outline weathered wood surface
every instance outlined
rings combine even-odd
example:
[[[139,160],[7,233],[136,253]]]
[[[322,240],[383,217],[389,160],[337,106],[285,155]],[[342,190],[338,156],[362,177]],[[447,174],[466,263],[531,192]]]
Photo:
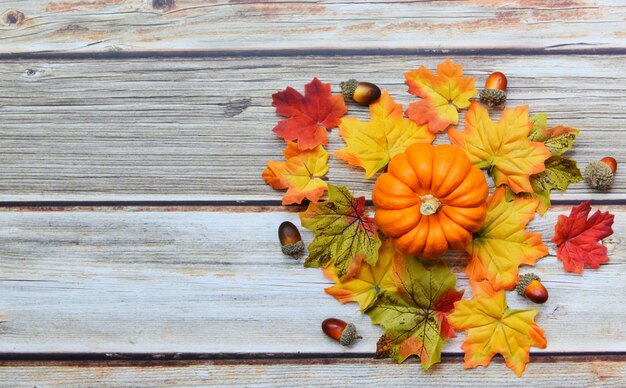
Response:
[[[148,387],[167,386],[204,387],[209,386],[302,387],[357,387],[366,384],[378,386],[437,386],[464,387],[469,386],[492,387],[623,387],[626,383],[626,363],[619,359],[587,357],[582,361],[575,359],[534,356],[522,379],[518,378],[497,359],[488,367],[464,372],[460,358],[443,358],[443,364],[435,366],[425,373],[418,363],[409,361],[400,367],[385,360],[358,359],[350,360],[322,359],[194,361],[162,362],[92,362],[83,364],[47,362],[20,362],[0,363],[0,381],[12,381],[12,387],[91,387],[144,386]]]
[[[202,353],[206,354],[245,353],[373,354],[381,328],[373,325],[355,304],[342,305],[322,291],[329,283],[318,269],[304,269],[301,262],[281,255],[276,234],[277,227],[284,219],[297,222],[297,213],[285,211],[278,207],[144,208],[97,208],[91,209],[5,209],[0,212],[0,353],[19,355],[23,353]],[[549,344],[546,350],[533,349],[533,354],[545,352],[623,352],[626,348],[626,310],[622,307],[626,288],[623,278],[626,262],[626,208],[614,206],[609,208],[615,215],[614,235],[605,240],[611,260],[598,270],[587,270],[582,276],[564,272],[561,263],[551,256],[540,261],[536,268],[550,292],[550,299],[545,305],[537,306],[513,292],[507,294],[510,308],[538,308],[538,324],[545,329]],[[344,348],[324,336],[320,329],[321,320],[333,316],[355,322],[363,338],[350,348]],[[546,216],[533,221],[532,229],[541,231],[546,242],[551,239],[557,215],[568,211],[569,207],[557,207]],[[449,255],[448,260],[459,277],[460,288],[469,289],[463,271],[465,260],[458,255]],[[443,347],[446,354],[461,354],[462,333]],[[305,242],[310,242],[312,233],[303,231]]]
[[[405,106],[415,98],[406,92],[403,73],[420,65],[433,69],[443,57],[385,56],[298,56],[294,57],[228,57],[197,59],[77,60],[17,60],[0,62],[0,112],[2,119],[0,130],[0,201],[47,200],[93,201],[104,200],[279,200],[283,195],[262,183],[261,174],[268,159],[281,159],[284,142],[270,131],[279,119],[271,104],[271,94],[290,85],[302,90],[304,84],[316,76],[338,88],[339,82],[353,77],[378,83]],[[626,131],[626,84],[623,66],[626,56],[479,56],[454,58],[465,66],[467,75],[475,76],[479,88],[490,71],[501,70],[509,76],[509,106],[529,104],[531,113],[549,112],[549,125],[563,124],[580,128],[581,134],[570,154],[582,168],[589,162],[610,154],[620,160],[626,160]],[[329,175],[331,183],[349,186],[356,194],[370,197],[374,180],[366,181],[361,171],[332,156]],[[566,193],[553,195],[558,199],[626,199],[626,175],[619,170],[613,188],[607,193],[592,192],[583,182],[572,186]],[[330,135],[329,151],[340,149],[344,144],[335,128]],[[349,114],[365,119],[370,116],[365,109],[351,104]],[[440,135],[438,142],[448,142],[446,135]]]
[[[0,53],[47,52],[166,51],[216,50],[341,49],[383,49],[387,48],[418,49],[536,48],[554,50],[624,48],[626,37],[623,24],[626,17],[626,4],[620,0],[513,0],[417,2],[413,1],[267,1],[91,0],[19,1],[1,0],[0,5]]]

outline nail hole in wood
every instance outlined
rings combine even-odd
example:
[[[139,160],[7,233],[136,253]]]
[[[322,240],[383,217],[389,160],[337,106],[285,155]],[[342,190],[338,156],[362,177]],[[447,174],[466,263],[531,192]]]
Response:
[[[3,25],[11,26],[15,26],[20,24],[25,18],[24,14],[21,12],[14,9],[10,9],[6,11],[5,11],[1,18],[0,19]]]
[[[32,69],[30,69],[30,68],[26,70],[26,75],[30,76],[34,76],[36,74],[36,70]]]
[[[170,9],[174,6],[175,2],[174,0],[152,0],[152,7],[156,9],[161,9],[166,10]]]

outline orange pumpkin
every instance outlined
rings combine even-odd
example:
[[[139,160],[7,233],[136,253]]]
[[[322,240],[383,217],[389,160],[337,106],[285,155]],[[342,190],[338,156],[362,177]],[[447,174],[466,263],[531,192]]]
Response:
[[[373,201],[376,207],[375,219],[378,226],[385,235],[395,238],[397,249],[407,255],[431,258],[443,255],[449,249],[464,249],[471,240],[472,233],[477,231],[481,226],[486,214],[486,201],[488,194],[488,186],[482,171],[473,166],[463,151],[452,145],[443,145],[415,144],[393,158],[388,165],[388,171],[377,179],[373,192]]]

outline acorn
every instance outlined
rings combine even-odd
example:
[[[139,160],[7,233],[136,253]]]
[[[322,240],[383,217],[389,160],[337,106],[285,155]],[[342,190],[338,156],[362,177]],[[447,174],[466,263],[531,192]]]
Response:
[[[333,339],[337,341],[344,346],[348,346],[353,343],[356,339],[361,338],[357,334],[354,324],[350,323],[346,323],[345,321],[335,318],[328,318],[323,321],[321,325],[323,332],[328,336]]]
[[[548,297],[548,293],[546,289],[541,282],[539,277],[533,273],[527,273],[529,274],[522,275],[516,285],[516,290],[518,294],[526,297],[535,303],[541,304],[547,301]]]
[[[480,91],[480,101],[489,106],[492,107],[498,106],[504,104],[506,100],[507,78],[503,73],[499,72],[494,72],[487,78],[484,89]]]
[[[304,245],[299,231],[295,225],[289,221],[285,221],[279,226],[278,231],[278,235],[281,245],[281,249],[284,254],[296,258],[304,249]]]
[[[367,82],[359,82],[355,79],[351,79],[340,83],[341,90],[345,98],[350,99],[359,104],[368,105],[378,100],[381,95],[381,90],[377,85]]]
[[[615,159],[611,157],[606,157],[602,159],[603,160],[590,162],[585,168],[584,173],[585,180],[590,187],[601,191],[606,190],[612,185],[617,167],[617,163]]]

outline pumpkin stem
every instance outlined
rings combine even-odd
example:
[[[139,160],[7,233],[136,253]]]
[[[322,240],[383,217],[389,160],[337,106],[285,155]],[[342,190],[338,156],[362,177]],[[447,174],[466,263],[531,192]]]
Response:
[[[420,196],[422,203],[420,209],[421,215],[431,215],[436,213],[442,204],[437,198],[430,194],[427,194]]]

